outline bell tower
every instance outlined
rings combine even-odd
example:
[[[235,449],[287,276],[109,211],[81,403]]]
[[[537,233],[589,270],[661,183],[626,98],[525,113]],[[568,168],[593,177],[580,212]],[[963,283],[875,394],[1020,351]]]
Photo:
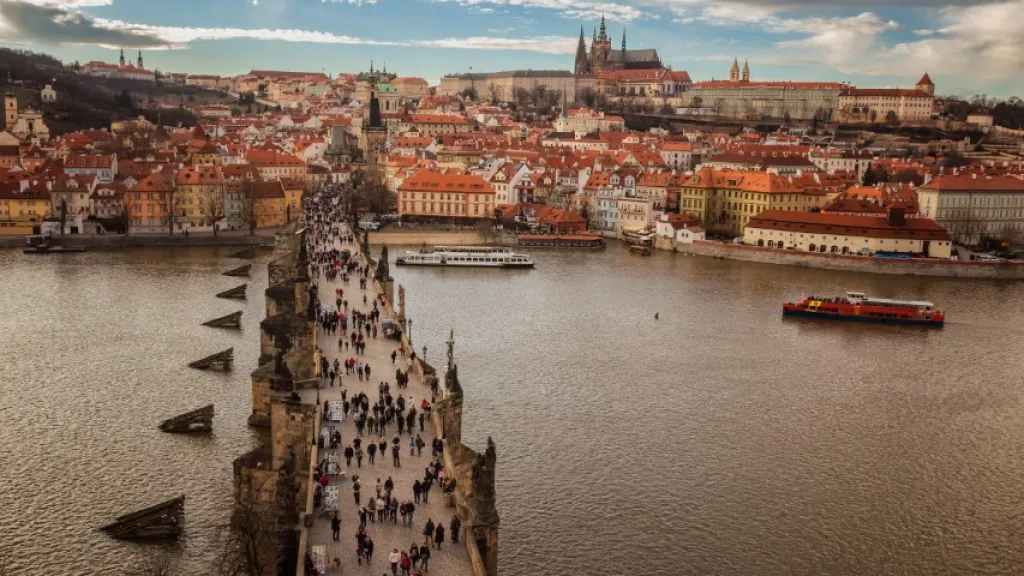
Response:
[[[750,71],[748,62],[745,58],[745,62],[742,71],[742,82],[747,83],[750,81]]]
[[[5,94],[4,101],[5,123],[6,130],[10,130],[13,129],[18,119],[18,107],[17,98],[13,92],[9,91]]]
[[[740,79],[740,70],[738,65],[738,61],[735,57],[733,64],[730,70],[729,78],[730,82],[738,82]]]
[[[123,68],[126,64],[123,47],[120,51],[119,65]]]

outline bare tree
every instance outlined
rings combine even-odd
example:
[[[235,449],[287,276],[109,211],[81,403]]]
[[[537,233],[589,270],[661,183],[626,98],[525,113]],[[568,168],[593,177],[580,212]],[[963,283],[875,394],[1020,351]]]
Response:
[[[201,190],[198,198],[200,211],[213,228],[214,235],[217,236],[217,222],[224,218],[225,214],[225,204],[224,191],[222,187],[211,187],[207,186]]]
[[[169,179],[170,189],[162,193],[168,222],[168,231],[169,235],[173,235],[174,223],[177,216],[178,209],[181,205],[181,199],[178,193],[178,188],[177,184],[173,179]]]
[[[137,574],[140,576],[172,576],[177,573],[177,557],[173,554],[171,550],[164,548],[144,557],[140,564]]]
[[[258,218],[257,212],[258,208],[256,198],[256,192],[257,182],[253,179],[247,179],[243,181],[242,190],[242,218],[244,223],[249,229],[249,234],[254,236]]]
[[[287,529],[287,517],[278,494],[280,488],[270,481],[276,477],[269,475],[247,487],[247,491],[236,493],[231,527],[223,529],[217,538],[219,550],[213,573],[219,576],[276,576],[279,566],[285,558],[285,545]]]

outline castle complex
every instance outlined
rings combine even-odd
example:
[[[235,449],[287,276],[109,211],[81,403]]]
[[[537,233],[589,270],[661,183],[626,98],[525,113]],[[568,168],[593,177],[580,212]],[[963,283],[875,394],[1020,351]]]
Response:
[[[576,53],[574,73],[578,75],[585,74],[594,74],[602,72],[629,69],[644,69],[661,68],[662,64],[656,50],[652,49],[632,50],[627,50],[625,30],[622,37],[621,49],[613,51],[611,39],[607,33],[604,16],[602,16],[599,31],[595,31],[592,40],[589,51],[587,49],[582,26]]]

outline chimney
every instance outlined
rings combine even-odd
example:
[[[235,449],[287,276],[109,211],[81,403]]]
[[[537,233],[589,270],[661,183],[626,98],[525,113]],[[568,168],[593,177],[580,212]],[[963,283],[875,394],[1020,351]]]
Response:
[[[894,203],[887,209],[887,223],[891,226],[905,226],[905,208],[902,204]]]
[[[976,173],[973,173],[971,174],[972,180],[977,180],[977,175]]]

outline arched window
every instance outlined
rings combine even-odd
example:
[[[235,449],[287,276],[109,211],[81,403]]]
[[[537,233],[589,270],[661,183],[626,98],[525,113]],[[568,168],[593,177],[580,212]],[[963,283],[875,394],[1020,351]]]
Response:
[[[826,245],[821,245],[819,248],[819,252],[823,253],[826,252]]]
[[[758,246],[764,246],[765,244],[763,239],[759,239],[758,242]],[[768,247],[771,247],[772,242],[770,240],[768,243]]]
[[[811,252],[815,252],[816,250],[816,245],[812,243],[812,244],[809,245],[808,250]]]
[[[839,251],[839,247],[834,245],[832,245],[830,251],[832,253],[838,253]]]

